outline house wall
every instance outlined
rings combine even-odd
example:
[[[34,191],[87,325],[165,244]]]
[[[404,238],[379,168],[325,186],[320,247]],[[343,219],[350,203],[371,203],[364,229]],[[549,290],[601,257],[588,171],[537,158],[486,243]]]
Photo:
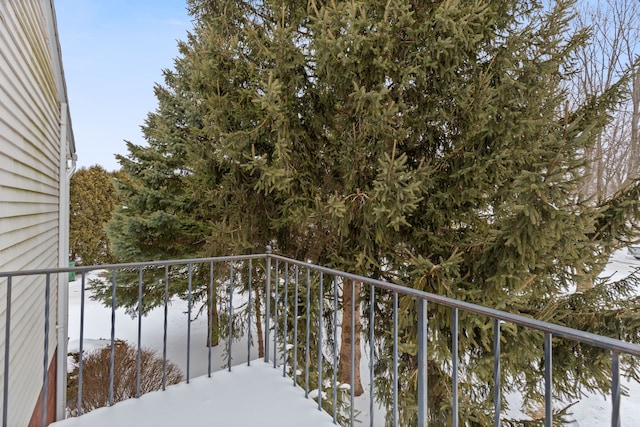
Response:
[[[68,241],[68,165],[75,152],[71,128],[67,121],[68,113],[65,88],[52,0],[0,0],[0,271],[10,271],[67,266]],[[28,425],[36,409],[43,386],[45,329],[45,277],[14,278],[10,303],[8,409],[8,426]],[[66,274],[50,276],[50,295],[47,369],[51,371],[55,353],[58,348],[63,364],[66,352]],[[7,302],[7,281],[0,278],[0,396],[5,396],[3,387]],[[64,392],[54,407],[47,405],[48,419],[64,407]],[[49,380],[48,393],[59,393],[64,387],[56,387],[56,381]],[[64,333],[58,334],[58,324]]]

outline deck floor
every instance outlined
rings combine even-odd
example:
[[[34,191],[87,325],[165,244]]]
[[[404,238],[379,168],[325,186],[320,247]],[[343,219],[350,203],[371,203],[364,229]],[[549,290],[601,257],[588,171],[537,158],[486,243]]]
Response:
[[[290,379],[282,377],[282,372],[259,360],[253,362],[249,368],[245,365],[233,367],[232,372],[222,371],[212,374],[211,378],[205,376],[192,379],[189,384],[183,383],[168,387],[166,391],[160,391],[147,394],[139,398],[120,402],[111,407],[98,409],[82,416],[53,423],[53,427],[88,427],[139,426],[144,425],[157,426],[235,426],[324,427],[335,426],[330,415],[317,409],[317,401],[304,398],[304,390],[299,387],[294,388]]]

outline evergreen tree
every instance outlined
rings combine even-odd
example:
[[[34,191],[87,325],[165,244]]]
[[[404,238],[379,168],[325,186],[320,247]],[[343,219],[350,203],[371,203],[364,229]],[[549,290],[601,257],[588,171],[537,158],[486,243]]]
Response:
[[[113,258],[109,240],[106,233],[105,226],[119,202],[114,182],[119,173],[117,172],[109,173],[97,164],[87,168],[81,168],[72,175],[70,182],[70,228],[69,232],[70,254],[70,259],[80,265],[94,265],[112,262]]]
[[[186,180],[191,171],[186,159],[185,143],[198,141],[198,116],[191,110],[194,104],[180,88],[178,76],[181,71],[180,63],[176,60],[176,71],[164,71],[166,86],[156,86],[155,90],[158,106],[155,112],[149,113],[145,124],[142,129],[147,145],[137,145],[127,142],[129,156],[117,155],[126,179],[118,181],[118,190],[123,203],[115,212],[106,229],[113,244],[113,250],[119,262],[191,258],[203,256],[202,247],[208,228],[206,220],[198,216],[194,194],[185,190]],[[212,328],[207,339],[212,345],[218,345],[217,287],[210,296],[208,264],[193,264],[193,301],[203,304],[202,308],[211,308]],[[142,308],[144,313],[164,303],[164,271],[149,268],[145,273],[145,297]],[[121,271],[118,281],[122,284],[117,293],[118,305],[124,307],[133,315],[138,311],[137,283],[138,271]],[[169,299],[175,296],[186,298],[188,279],[184,266],[169,270]],[[109,284],[95,282],[92,288],[97,298],[110,305],[111,292]],[[214,303],[210,306],[208,302],[211,297]]]
[[[515,0],[498,2],[383,0],[357,1],[220,1],[190,0],[194,29],[182,46],[175,73],[166,73],[166,89],[158,88],[159,112],[146,125],[149,148],[129,146],[130,157],[120,159],[126,172],[137,180],[140,207],[136,207],[136,224],[150,224],[171,211],[170,227],[154,225],[153,231],[169,232],[174,225],[186,242],[196,242],[200,254],[248,253],[269,242],[286,255],[472,302],[636,342],[640,319],[632,313],[636,301],[629,297],[635,278],[613,285],[596,279],[611,253],[635,236],[640,190],[637,181],[595,207],[577,196],[589,149],[623,94],[624,80],[575,107],[568,107],[564,81],[574,71],[574,51],[589,40],[587,30],[571,31],[570,1],[544,2]],[[491,417],[491,322],[466,316],[460,344],[469,375],[462,378],[463,419],[487,426]],[[542,337],[504,325],[502,352],[505,390],[523,390],[526,399],[540,399],[538,377],[531,371],[541,360]],[[575,398],[581,388],[607,388],[606,365],[607,352],[574,348],[572,357],[556,358],[555,394]],[[430,384],[446,384],[450,354],[450,312],[441,308],[429,309]],[[415,308],[410,300],[401,300],[401,335],[405,343],[399,370],[407,385],[401,406],[408,409],[416,405],[410,379],[415,371]],[[430,418],[437,424],[448,423],[450,390],[441,385],[429,390]],[[137,249],[148,237],[149,229],[133,227],[119,230]],[[144,247],[170,253],[182,239],[169,235]],[[382,351],[376,367],[380,379],[389,374],[390,364]],[[180,181],[168,191],[152,179],[162,169],[162,178]],[[346,285],[342,293],[344,307],[350,307],[353,296]],[[389,317],[379,316],[380,331],[389,331]],[[415,415],[407,409],[402,423],[413,424]],[[388,405],[392,396],[380,385],[382,400]],[[163,205],[160,216],[145,207]],[[174,157],[181,165],[167,167]],[[379,304],[388,311],[389,300]]]
[[[203,223],[194,213],[194,201],[192,195],[184,191],[185,179],[189,172],[185,159],[184,142],[190,137],[183,106],[177,102],[180,98],[166,88],[156,87],[155,92],[159,105],[157,112],[149,114],[146,123],[142,128],[147,146],[134,145],[128,141],[129,156],[117,156],[127,179],[118,182],[118,190],[124,203],[116,210],[107,230],[113,242],[113,250],[120,260],[125,262],[190,257],[198,253],[198,245],[203,233]],[[173,76],[168,70],[165,74],[169,81]]]

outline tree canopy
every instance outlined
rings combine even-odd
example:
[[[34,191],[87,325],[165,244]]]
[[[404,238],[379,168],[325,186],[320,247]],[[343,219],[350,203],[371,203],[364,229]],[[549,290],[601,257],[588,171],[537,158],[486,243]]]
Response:
[[[112,262],[113,257],[108,237],[105,228],[119,202],[119,197],[117,193],[114,181],[119,174],[108,172],[98,165],[94,165],[88,168],[82,168],[73,174],[70,181],[70,259],[82,265],[94,265]]]
[[[579,196],[594,143],[624,95],[625,77],[580,103],[569,103],[566,81],[576,69],[576,50],[589,42],[589,31],[571,26],[570,1],[454,1],[374,0],[321,1],[189,0],[188,5],[195,26],[181,46],[174,70],[165,70],[165,84],[156,88],[159,104],[144,126],[148,147],[129,145],[129,154],[119,159],[130,180],[123,192],[124,204],[110,225],[116,250],[134,259],[152,256],[207,255],[254,252],[269,243],[286,255],[476,303],[636,342],[640,318],[628,310],[637,304],[630,294],[635,278],[610,286],[597,278],[611,253],[636,237],[640,187],[637,180],[596,205]],[[537,378],[514,375],[539,357],[542,339],[512,330],[504,334],[503,365],[512,375],[505,388],[524,390],[527,398],[538,398]],[[571,358],[559,359],[556,394],[575,397],[577,383],[589,388],[606,386],[603,364],[586,373],[579,368],[592,353],[577,349]],[[461,344],[475,379],[489,377],[490,331],[487,321],[465,319],[471,323]],[[447,312],[429,311],[435,375],[445,377],[446,340],[450,326]],[[465,417],[486,426],[488,412],[482,389],[472,392]],[[415,308],[406,302],[401,321],[405,341],[415,336]],[[435,389],[430,395],[432,406],[446,400],[447,389]],[[446,407],[429,415],[444,423],[448,414]]]

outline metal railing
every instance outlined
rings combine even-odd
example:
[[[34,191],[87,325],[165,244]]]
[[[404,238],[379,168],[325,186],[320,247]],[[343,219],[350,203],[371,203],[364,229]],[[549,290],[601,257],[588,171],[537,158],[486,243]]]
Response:
[[[247,364],[252,363],[252,347],[260,340],[264,347],[263,359],[277,369],[280,362],[283,376],[290,375],[293,386],[304,386],[305,398],[316,398],[318,410],[325,410],[331,414],[335,423],[354,425],[358,416],[355,399],[356,332],[361,325],[356,323],[356,298],[352,298],[350,307],[341,306],[346,286],[350,286],[352,296],[356,294],[356,283],[363,285],[358,301],[367,301],[369,330],[362,333],[369,341],[369,405],[366,417],[372,427],[377,421],[374,405],[378,396],[374,386],[374,343],[378,338],[375,329],[377,298],[385,298],[391,305],[392,391],[389,418],[394,427],[399,425],[399,297],[413,298],[417,305],[417,424],[424,427],[428,421],[427,392],[428,303],[451,308],[451,423],[455,427],[459,426],[459,311],[493,319],[493,417],[495,426],[501,425],[501,323],[506,322],[544,334],[544,426],[551,427],[553,422],[552,403],[552,338],[558,337],[608,350],[611,354],[611,426],[620,427],[620,355],[640,356],[640,345],[605,337],[429,293],[272,254],[268,247],[267,254],[121,264],[22,271],[0,272],[0,287],[4,278],[6,297],[3,397],[3,427],[8,426],[11,406],[21,404],[12,400],[9,385],[10,366],[12,288],[17,277],[35,276],[44,278],[45,294],[42,401],[42,425],[47,423],[48,376],[50,288],[51,275],[72,272],[80,276],[81,290],[77,401],[78,415],[82,414],[83,392],[83,351],[87,273],[98,270],[109,272],[111,326],[109,343],[110,355],[108,406],[114,404],[114,357],[116,344],[116,313],[122,284],[119,274],[129,271],[126,287],[137,286],[137,312],[138,324],[136,398],[141,394],[141,349],[145,293],[151,285],[163,290],[162,305],[164,312],[162,360],[162,390],[166,387],[168,308],[171,298],[170,285],[179,281],[187,306],[186,383],[191,379],[191,327],[193,305],[199,302],[208,308],[207,327],[210,334],[218,322],[213,317],[213,304],[219,305],[226,322],[219,323],[217,331],[225,341],[224,369],[232,370],[232,345],[240,340],[238,317],[245,326],[242,335],[247,342]],[[349,385],[343,386],[338,377],[340,344],[344,325],[340,325],[344,310],[350,310]],[[210,376],[215,367],[212,360],[212,346],[208,345],[206,374]],[[205,287],[206,298],[194,301]],[[261,337],[251,331],[264,329]],[[131,272],[137,272],[137,279],[131,279]],[[264,316],[258,317],[263,308]]]

